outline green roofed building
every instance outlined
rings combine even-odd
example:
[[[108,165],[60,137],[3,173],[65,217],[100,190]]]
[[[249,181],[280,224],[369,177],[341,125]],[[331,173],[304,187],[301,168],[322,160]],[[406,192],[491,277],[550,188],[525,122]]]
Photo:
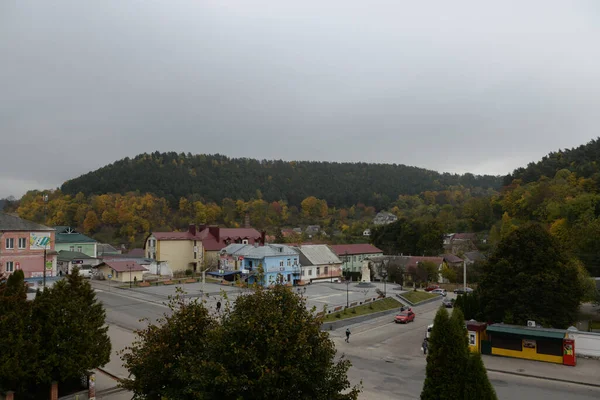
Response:
[[[92,258],[97,258],[98,245],[97,241],[87,236],[76,231],[75,229],[68,226],[55,226],[56,233],[55,238],[55,247],[56,251],[65,251],[82,253]]]

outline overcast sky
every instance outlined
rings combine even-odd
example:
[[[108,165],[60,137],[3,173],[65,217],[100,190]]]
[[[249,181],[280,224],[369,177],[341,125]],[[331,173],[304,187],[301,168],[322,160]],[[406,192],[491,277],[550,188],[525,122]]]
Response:
[[[0,196],[21,195],[27,190],[57,187],[66,180],[122,158],[156,150],[198,153],[219,153],[234,157],[400,163],[442,171],[505,174],[560,148],[575,147],[599,136],[600,98],[600,1],[486,1],[268,0],[138,0],[50,1],[2,0],[0,8]]]

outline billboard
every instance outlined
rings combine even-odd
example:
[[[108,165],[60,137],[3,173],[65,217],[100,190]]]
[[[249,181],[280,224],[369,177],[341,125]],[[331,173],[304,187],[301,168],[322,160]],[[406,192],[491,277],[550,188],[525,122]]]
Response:
[[[46,233],[32,232],[30,234],[30,250],[43,250],[44,248],[49,249],[50,241],[50,233]]]

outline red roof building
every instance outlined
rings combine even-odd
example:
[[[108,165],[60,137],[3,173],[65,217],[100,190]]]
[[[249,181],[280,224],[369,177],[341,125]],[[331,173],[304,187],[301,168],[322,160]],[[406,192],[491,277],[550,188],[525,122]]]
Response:
[[[383,256],[383,251],[370,244],[343,244],[341,245],[331,245],[330,247],[337,256],[343,261],[342,268],[345,272],[361,272],[362,264],[364,260],[370,257],[379,256]]]

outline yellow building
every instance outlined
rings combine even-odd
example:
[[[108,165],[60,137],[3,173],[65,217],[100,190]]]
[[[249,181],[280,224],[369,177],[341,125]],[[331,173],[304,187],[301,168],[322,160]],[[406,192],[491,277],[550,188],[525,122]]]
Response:
[[[252,228],[221,228],[217,226],[190,225],[187,231],[181,232],[152,232],[146,240],[144,247],[145,257],[162,262],[166,262],[174,273],[184,273],[188,270],[198,273],[204,270],[213,270],[217,268],[221,250],[230,244],[235,243],[249,244],[264,243],[264,235]]]
[[[122,283],[135,282],[133,281],[141,282],[143,279],[143,273],[147,271],[146,269],[134,261],[107,261],[98,265],[96,269],[103,275],[105,279],[116,282]]]

